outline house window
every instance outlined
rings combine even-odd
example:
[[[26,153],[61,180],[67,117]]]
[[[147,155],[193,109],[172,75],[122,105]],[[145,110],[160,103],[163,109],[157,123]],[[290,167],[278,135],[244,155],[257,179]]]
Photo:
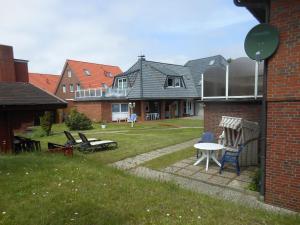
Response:
[[[70,91],[70,92],[74,92],[74,88],[73,84],[71,84],[69,85]]]
[[[173,87],[173,83],[174,79],[172,78],[168,78],[168,82],[167,80],[168,84],[168,87]]]
[[[167,80],[167,87],[174,87],[178,88],[179,87],[183,87],[183,85],[182,78],[178,77],[168,77]]]
[[[215,62],[215,60],[211,60],[209,63],[209,65],[213,65]]]
[[[66,93],[66,87],[63,83],[62,88],[63,93]]]
[[[120,104],[112,104],[112,111],[113,113],[117,113],[120,112]]]
[[[67,70],[67,74],[69,78],[72,77],[72,71],[71,70]]]
[[[124,113],[128,113],[128,104],[124,103],[126,104],[122,104],[116,103],[117,104],[112,104],[112,112],[115,113],[120,113],[120,112]]]
[[[92,75],[91,74],[89,70],[85,69],[83,70],[85,75],[88,76]]]
[[[125,78],[122,78],[118,79],[118,88],[121,89],[126,89],[127,87],[127,79]]]
[[[180,78],[176,78],[174,79],[175,81],[175,87],[180,87],[181,86],[180,83]]]
[[[80,91],[81,89],[80,84],[77,84],[77,91]]]

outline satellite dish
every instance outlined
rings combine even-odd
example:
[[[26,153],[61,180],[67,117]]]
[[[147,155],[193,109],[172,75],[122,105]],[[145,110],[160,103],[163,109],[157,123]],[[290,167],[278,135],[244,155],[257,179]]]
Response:
[[[277,29],[275,27],[268,24],[259,24],[251,29],[248,33],[245,40],[244,47],[247,55],[252,59],[258,61],[263,60],[270,57],[276,50],[278,48],[279,42],[279,33]]]

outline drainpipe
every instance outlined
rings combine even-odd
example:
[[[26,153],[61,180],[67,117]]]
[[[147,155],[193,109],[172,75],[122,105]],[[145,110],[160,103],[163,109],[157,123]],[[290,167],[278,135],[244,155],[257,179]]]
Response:
[[[261,130],[260,147],[261,151],[260,154],[261,178],[260,183],[261,181],[260,190],[260,195],[263,196],[265,195],[265,171],[266,151],[266,146],[267,126],[267,73],[268,69],[267,67],[268,63],[268,59],[265,59],[264,62],[263,86],[263,96],[262,103],[261,122],[262,129]],[[269,23],[270,15],[270,5],[266,5],[265,8],[265,23]]]

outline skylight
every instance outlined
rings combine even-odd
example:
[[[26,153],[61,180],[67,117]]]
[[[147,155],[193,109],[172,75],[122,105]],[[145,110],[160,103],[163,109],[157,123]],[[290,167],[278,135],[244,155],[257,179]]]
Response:
[[[109,72],[105,71],[104,73],[106,77],[108,77],[112,78],[113,76],[111,72]]]
[[[212,59],[209,63],[209,65],[213,65],[215,62],[214,58],[213,61]]]
[[[88,76],[92,75],[91,74],[89,70],[85,69],[83,70],[85,75]]]

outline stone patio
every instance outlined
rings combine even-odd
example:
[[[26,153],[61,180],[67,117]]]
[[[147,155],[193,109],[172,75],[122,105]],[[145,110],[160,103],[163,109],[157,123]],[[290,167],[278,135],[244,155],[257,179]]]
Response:
[[[215,163],[211,161],[209,165],[208,171],[205,171],[205,162],[201,162],[199,165],[195,166],[193,164],[196,160],[195,156],[182,160],[176,163],[161,170],[163,172],[185,177],[191,179],[211,184],[238,190],[241,191],[247,190],[247,188],[251,182],[254,175],[258,168],[253,166],[254,167],[241,167],[241,173],[239,177],[237,175],[233,167],[227,166],[223,172],[219,175],[219,167]]]

